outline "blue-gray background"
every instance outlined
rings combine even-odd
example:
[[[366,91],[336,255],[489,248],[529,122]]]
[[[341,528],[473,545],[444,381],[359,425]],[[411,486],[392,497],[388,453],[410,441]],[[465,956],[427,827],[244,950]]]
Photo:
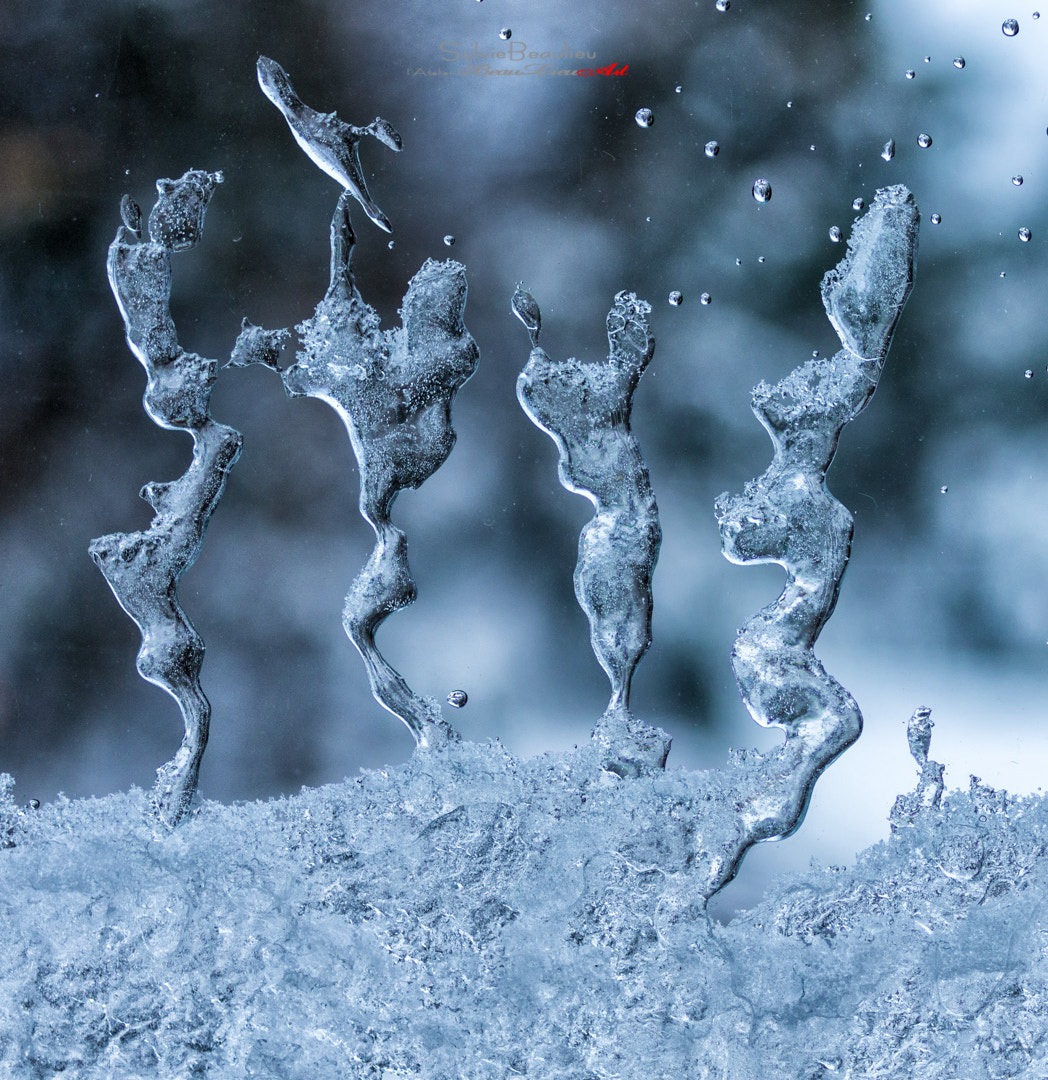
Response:
[[[578,532],[591,507],[558,486],[553,445],[517,408],[513,383],[528,354],[527,335],[508,310],[515,282],[524,280],[543,308],[543,345],[555,356],[603,356],[603,319],[616,290],[630,289],[652,302],[657,355],[637,394],[633,424],[649,462],[666,535],[655,583],[655,643],[635,679],[634,710],[676,736],[671,765],[718,765],[730,744],[770,744],[740,706],[727,659],[735,628],[778,592],[781,570],[731,567],[720,554],[712,500],[764,470],[771,444],[748,410],[750,388],[838,345],[819,303],[818,280],[844,253],[828,229],[850,226],[852,199],[900,181],[913,189],[924,216],[917,281],[874,403],[844,435],[829,483],[857,518],[853,561],[818,653],[864,708],[867,734],[824,778],[799,836],[749,858],[736,903],[774,867],[816,855],[840,861],[882,833],[893,793],[911,784],[904,720],[917,704],[934,707],[934,750],[958,785],[972,772],[1017,791],[1035,789],[1048,756],[1042,721],[1048,647],[1046,249],[1048,242],[1048,18],[1033,18],[1033,0],[731,1],[656,0],[644,5],[529,0],[260,3],[7,0],[0,13],[0,768],[15,774],[22,798],[100,794],[150,782],[182,734],[176,704],[134,673],[138,635],[86,554],[91,537],[149,524],[139,487],[183,472],[190,440],[154,427],[140,409],[144,374],[126,347],[103,267],[124,191],[149,208],[155,179],[196,167],[224,171],[201,246],[174,259],[174,314],[183,347],[224,360],[244,316],[271,328],[307,318],[326,286],[328,221],[339,190],[301,152],[254,80],[260,51],[283,63],[305,101],[358,124],[383,115],[404,135],[400,156],[371,140],[361,148],[371,193],[394,222],[395,246],[356,211],[358,283],[390,326],[408,280],[426,257],[456,256],[469,269],[468,325],[481,347],[481,368],[455,402],[458,448],[430,483],[399,498],[393,517],[407,531],[420,600],[382,627],[378,644],[420,694],[467,689],[471,703],[452,718],[469,738],[497,737],[525,755],[584,741],[608,694],[570,584]],[[201,790],[223,800],[274,795],[405,758],[411,736],[370,699],[361,663],[340,628],[341,599],[373,543],[356,509],[356,474],[349,442],[334,412],[315,400],[288,401],[270,372],[225,371],[212,398],[214,417],[243,431],[246,445],[181,599],[208,646],[202,681],[215,709]],[[503,49],[502,27],[531,52],[596,52],[590,65],[629,65],[625,76],[480,75],[442,55]],[[758,175],[771,180],[774,198],[761,207],[749,192]],[[655,111],[651,129],[633,122],[639,107]],[[889,137],[899,148],[890,164],[879,155]]]

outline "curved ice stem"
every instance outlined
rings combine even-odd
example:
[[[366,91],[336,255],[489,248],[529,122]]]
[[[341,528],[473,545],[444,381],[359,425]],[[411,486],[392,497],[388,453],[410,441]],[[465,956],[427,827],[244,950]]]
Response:
[[[638,662],[650,645],[652,606],[651,579],[661,541],[657,506],[638,442],[629,428],[633,394],[655,348],[646,320],[652,308],[631,293],[619,292],[606,320],[610,353],[605,363],[583,364],[576,360],[554,361],[537,345],[541,321],[539,307],[531,294],[518,287],[512,302],[513,311],[528,329],[534,349],[517,382],[517,396],[528,417],[554,440],[559,452],[559,479],[565,488],[589,498],[597,512],[581,533],[574,582],[577,599],[589,619],[592,647],[611,684],[611,699],[593,734],[604,754],[606,767],[626,775],[664,767],[670,744],[668,735],[635,719],[629,709],[631,681]]]
[[[331,224],[331,274],[329,288],[313,317],[297,327],[302,342],[296,363],[281,374],[288,395],[317,397],[334,407],[346,426],[360,470],[360,512],[376,532],[376,546],[345,600],[343,626],[364,660],[375,699],[406,724],[419,744],[430,745],[453,734],[435,700],[419,698],[381,654],[374,643],[375,631],[389,614],[415,601],[417,590],[408,565],[406,536],[390,520],[391,507],[400,490],[419,487],[447,458],[457,438],[451,424],[451,405],[456,392],[475,371],[479,352],[463,321],[467,290],[464,266],[454,261],[426,262],[410,283],[402,305],[402,329],[381,331],[377,314],[360,296],[349,265],[355,241],[348,216],[348,191],[341,196]]]
[[[779,727],[787,734],[784,745],[764,763],[760,782],[743,791],[739,804],[742,826],[737,859],[727,858],[717,873],[718,887],[732,877],[745,850],[754,843],[786,836],[801,824],[816,777],[861,733],[862,717],[853,697],[825,671],[811,649],[834,608],[850,552],[853,518],[827,490],[824,481],[843,427],[863,410],[875,391],[896,323],[912,287],[920,218],[912,196],[902,185],[880,190],[869,212],[855,223],[846,258],[823,278],[823,304],[844,348],[831,359],[810,360],[773,387],[761,382],[753,392],[753,410],[774,441],[774,460],[759,480],[748,482],[742,495],[722,495],[715,504],[725,556],[735,563],[775,562],[785,567],[788,582],[777,600],[757,614],[739,633],[732,652],[732,667],[746,707],[759,725]]]
[[[175,757],[158,770],[153,802],[161,820],[173,827],[189,809],[197,784],[199,766],[208,738],[210,707],[198,681],[205,647],[179,605],[176,590],[180,578],[198,557],[206,527],[224,488],[227,475],[240,454],[242,439],[238,431],[214,421],[209,414],[211,389],[216,375],[217,362],[184,351],[179,345],[169,308],[172,252],[194,246],[201,237],[205,212],[220,175],[191,169],[178,180],[157,180],[158,199],[148,219],[149,240],[141,243],[139,207],[126,195],[120,208],[124,221],[108,251],[108,276],[125,324],[128,344],[148,374],[143,404],[150,417],[163,428],[187,431],[193,438],[193,459],[185,475],[170,483],[147,483],[141,493],[157,513],[147,531],[107,535],[91,542],[90,553],[123,608],[143,634],[136,667],[142,677],[168,692],[179,703],[186,733]],[[246,340],[243,333],[237,346],[244,352]]]
[[[389,220],[374,202],[368,193],[359,158],[358,142],[365,135],[371,135],[398,152],[402,147],[401,137],[387,121],[377,117],[369,126],[361,127],[345,123],[334,113],[320,113],[305,105],[297,95],[284,69],[271,59],[261,55],[257,62],[257,77],[263,93],[280,111],[285,118],[297,143],[319,168],[342,186],[360,203],[371,220],[386,232],[393,232]]]

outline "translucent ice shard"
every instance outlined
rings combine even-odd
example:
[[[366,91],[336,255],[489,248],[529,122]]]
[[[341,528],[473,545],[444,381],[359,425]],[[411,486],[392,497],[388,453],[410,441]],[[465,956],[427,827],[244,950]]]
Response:
[[[185,815],[195,792],[201,758],[208,738],[210,707],[198,680],[205,647],[179,605],[176,591],[180,577],[196,561],[209,520],[223,491],[227,475],[241,452],[241,434],[213,420],[208,409],[218,363],[184,351],[179,344],[169,308],[172,252],[192,247],[201,239],[204,216],[220,175],[192,169],[177,180],[157,180],[158,198],[148,220],[149,240],[141,241],[141,215],[136,202],[126,195],[120,208],[124,222],[109,250],[107,274],[125,324],[128,344],[148,374],[143,407],[160,427],[186,431],[194,438],[193,460],[185,474],[171,483],[147,483],[141,493],[157,513],[147,531],[114,534],[93,540],[89,551],[122,607],[139,627],[143,638],[136,665],[142,677],[167,691],[180,704],[186,733],[176,756],[158,770],[153,804],[162,820],[173,826]],[[236,346],[243,355],[254,350],[246,330]]]
[[[297,327],[302,341],[296,364],[281,373],[289,396],[312,396],[325,401],[337,411],[349,434],[360,471],[360,511],[376,533],[376,546],[345,600],[343,626],[364,660],[375,699],[408,726],[418,743],[427,745],[445,740],[452,731],[435,700],[418,697],[375,647],[374,634],[387,615],[415,601],[416,587],[408,565],[406,536],[390,521],[390,510],[399,490],[419,487],[446,460],[456,440],[450,417],[454,394],[475,371],[479,352],[463,321],[467,290],[464,266],[457,262],[428,260],[410,282],[402,307],[402,329],[380,331],[378,316],[357,291],[350,265],[355,240],[349,218],[349,192],[342,193],[331,224],[331,274],[329,290],[311,318]],[[275,368],[275,361],[256,355],[247,358]]]
[[[912,287],[920,217],[912,197],[902,185],[880,190],[870,210],[854,227],[845,259],[821,283],[824,306],[844,348],[831,359],[809,360],[773,387],[761,382],[753,392],[753,410],[772,438],[775,453],[770,467],[740,495],[722,495],[715,506],[725,555],[735,563],[775,562],[785,567],[788,582],[778,600],[761,611],[740,631],[733,648],[732,666],[747,709],[758,723],[783,729],[787,739],[771,760],[766,758],[764,779],[741,793],[742,846],[787,835],[801,823],[816,777],[861,734],[862,717],[852,696],[826,672],[811,649],[833,610],[850,551],[853,518],[825,487],[825,474],[833,458],[842,428],[862,411],[874,394],[898,317]]]
[[[297,143],[320,169],[341,185],[360,203],[371,220],[386,232],[393,232],[389,220],[374,202],[368,193],[359,158],[358,142],[365,135],[372,135],[392,149],[399,151],[402,147],[401,137],[387,121],[377,117],[369,126],[361,127],[345,123],[334,113],[319,113],[303,103],[296,93],[285,70],[272,59],[260,56],[257,62],[258,81],[265,95],[283,114]]]
[[[538,304],[530,294],[518,286],[511,308],[528,330],[534,349],[517,382],[517,397],[528,416],[555,441],[559,452],[559,478],[566,489],[588,497],[598,511],[580,534],[578,561],[574,577],[576,595],[589,620],[592,647],[612,686],[608,708],[593,734],[606,753],[606,767],[627,776],[664,767],[670,744],[669,736],[631,716],[629,705],[631,681],[638,662],[651,644],[651,579],[661,541],[657,506],[638,442],[630,430],[632,396],[655,348],[648,326],[649,305],[631,293],[619,292],[606,320],[610,352],[606,362],[553,361],[537,344],[541,322]]]

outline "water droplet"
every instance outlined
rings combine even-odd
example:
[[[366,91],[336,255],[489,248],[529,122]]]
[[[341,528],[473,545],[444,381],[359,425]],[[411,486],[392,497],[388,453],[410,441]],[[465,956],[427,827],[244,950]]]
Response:
[[[833,243],[839,243],[842,238],[842,234],[840,228],[836,226],[832,226],[829,231],[829,237]]]
[[[703,292],[700,297],[700,304],[708,306],[712,301],[712,296],[707,292]]]
[[[941,215],[937,213],[933,213],[930,219],[932,224],[937,225],[941,223]]]
[[[1002,25],[1002,31],[1006,36],[1013,37],[1019,33],[1019,25],[1017,20],[1013,18],[1004,21]]]
[[[760,264],[764,264],[766,262],[766,258],[764,256],[760,256],[759,258],[758,256],[758,261]]]
[[[1033,375],[1032,369],[1026,369],[1023,376],[1027,379],[1032,379]]]
[[[872,13],[867,13],[864,17],[865,21],[870,22],[872,18]]]
[[[1006,272],[1002,270],[999,275],[1000,278],[1003,279],[1006,277]]]
[[[716,0],[716,9],[720,12],[726,12],[730,7],[730,0]]]
[[[642,108],[637,111],[635,115],[635,120],[638,125],[644,128],[652,126],[654,122],[654,116],[652,110],[648,108]]]
[[[818,349],[814,349],[813,351],[812,349],[812,359],[817,359],[819,356],[819,351]]]
[[[462,690],[453,690],[447,696],[447,703],[455,708],[462,708],[468,703],[468,694]]]
[[[772,195],[772,188],[770,182],[764,178],[758,178],[754,183],[752,187],[752,193],[755,200],[760,203],[765,203],[769,201]]]
[[[816,150],[816,145],[812,143],[809,147],[810,152],[815,152]]]
[[[742,264],[742,259],[740,258],[736,258],[735,262],[736,266],[741,266]]]
[[[942,485],[939,490],[941,494],[945,494],[948,493],[948,486],[946,485]]]
[[[1022,186],[1023,182],[1023,176],[1018,174],[1012,177],[1012,184],[1018,187]]]
[[[678,84],[675,88],[675,92],[679,94],[682,93],[682,86]]]
[[[792,108],[793,103],[792,100],[791,101],[787,101],[786,106],[788,108]]]
[[[668,301],[671,306],[680,306],[683,301],[683,294],[677,290],[672,290],[668,296]]]
[[[512,30],[509,28],[503,28],[499,33],[499,37],[503,40],[509,40],[512,35]]]
[[[889,162],[894,158],[896,149],[895,140],[890,138],[885,144],[880,156],[887,162]]]
[[[856,212],[861,212],[865,207],[865,200],[861,197],[856,197],[852,203],[852,210]]]
[[[444,236],[443,241],[446,246],[450,247],[454,245],[456,241],[456,239],[453,235],[449,234]]]
[[[1024,226],[1019,228],[1018,233],[1019,240],[1025,243],[1030,241],[1032,234],[1030,229]]]
[[[716,157],[720,151],[719,143],[713,140],[706,142],[704,149],[705,155],[710,158]]]
[[[389,250],[393,250],[395,241],[391,240],[390,240],[387,245],[387,246]]]
[[[1040,17],[1040,13],[1039,11],[1035,11],[1032,14],[1032,18],[1037,21]]]
[[[917,140],[919,146],[923,148],[927,148],[931,146],[933,141],[932,137],[926,133],[920,133]]]
[[[28,808],[33,809],[39,809],[41,805],[40,799],[32,798],[26,804]]]
[[[916,72],[912,69],[907,69],[905,72],[906,79],[911,80],[915,79]]]
[[[926,63],[930,63],[931,61],[931,57],[927,55],[923,57],[923,62]]]
[[[954,57],[953,63],[954,67],[958,69],[964,69],[966,65],[965,57],[960,56]]]

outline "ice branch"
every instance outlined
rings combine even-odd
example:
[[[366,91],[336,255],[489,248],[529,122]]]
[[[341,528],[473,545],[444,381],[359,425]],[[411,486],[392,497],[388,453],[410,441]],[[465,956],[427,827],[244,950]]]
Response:
[[[574,582],[577,599],[589,619],[592,648],[610,680],[612,692],[608,707],[593,734],[605,754],[607,767],[626,776],[664,767],[669,749],[669,736],[632,716],[629,708],[631,681],[638,662],[650,646],[652,606],[651,579],[661,541],[657,507],[638,442],[629,428],[633,394],[655,348],[646,320],[652,308],[631,293],[619,292],[606,320],[610,353],[606,362],[585,364],[573,359],[554,361],[537,345],[541,321],[538,303],[519,286],[511,306],[528,330],[534,349],[517,382],[517,396],[528,417],[554,440],[559,452],[559,477],[564,488],[590,498],[597,512],[581,533]]]

